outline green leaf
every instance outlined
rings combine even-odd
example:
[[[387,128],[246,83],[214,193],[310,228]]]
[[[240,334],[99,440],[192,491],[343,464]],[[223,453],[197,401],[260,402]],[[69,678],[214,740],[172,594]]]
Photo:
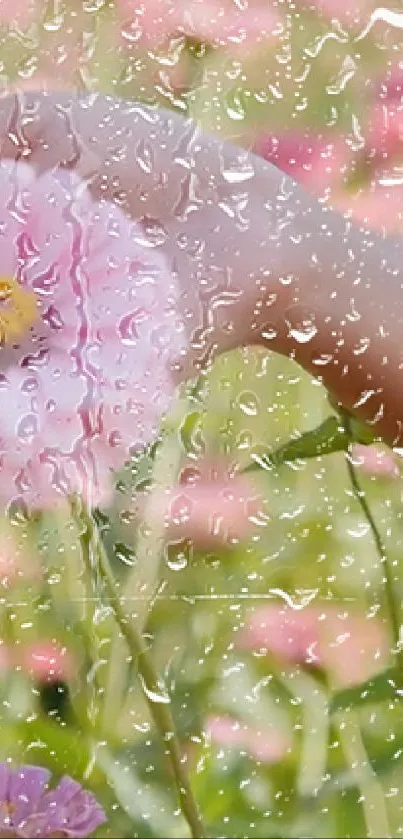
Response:
[[[399,732],[393,740],[369,744],[364,736],[364,743],[370,765],[374,773],[378,776],[383,776],[396,771],[396,768],[401,765],[403,757],[403,739]],[[357,775],[353,768],[339,769],[331,770],[327,778],[321,788],[315,791],[315,801],[335,793],[339,794],[344,790],[357,788]]]
[[[202,429],[203,414],[199,411],[192,411],[186,415],[180,426],[179,433],[180,439],[186,453],[195,455],[196,456],[201,454],[204,452],[205,446]]]
[[[269,469],[287,462],[292,462],[299,459],[309,459],[323,455],[348,450],[349,438],[339,418],[331,416],[315,429],[300,435],[297,439],[290,441],[273,452],[264,451],[253,455],[254,462],[244,471],[251,471],[257,468]]]
[[[344,427],[347,434],[352,442],[368,445],[372,444],[377,438],[372,428],[367,424],[358,419],[337,402],[331,394],[328,394],[328,400],[331,406],[341,420],[341,423]]]
[[[349,417],[349,429],[343,422],[343,417],[329,416],[316,428],[303,434],[283,445],[273,452],[265,450],[255,452],[252,456],[254,462],[243,471],[248,472],[253,471],[259,468],[268,470],[282,464],[300,460],[310,459],[321,456],[341,452],[346,452],[352,442],[368,445],[372,443],[375,438],[371,429],[353,417]]]
[[[392,700],[401,699],[403,695],[402,682],[401,675],[396,667],[388,669],[366,681],[352,687],[341,690],[333,694],[330,703],[329,709],[331,714],[364,706]]]
[[[362,444],[363,445],[371,445],[377,438],[372,428],[358,420],[358,419],[350,415],[349,418],[349,433],[353,442]]]
[[[37,718],[31,722],[24,722],[15,726],[15,738],[22,748],[22,754],[28,756],[31,763],[46,766],[53,772],[59,775],[67,774],[80,781],[85,778],[89,767],[92,763],[93,750],[88,740],[81,735],[77,737],[77,730],[67,727],[63,728],[54,722]],[[85,785],[90,786],[94,789],[105,782],[103,771],[94,763]]]

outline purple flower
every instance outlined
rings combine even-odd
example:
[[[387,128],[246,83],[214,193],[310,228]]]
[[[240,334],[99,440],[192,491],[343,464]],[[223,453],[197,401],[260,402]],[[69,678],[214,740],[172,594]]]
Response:
[[[46,769],[36,766],[24,765],[14,770],[6,764],[0,764],[0,839],[16,837],[20,839],[53,839],[67,837],[71,839],[84,839],[92,834],[97,827],[106,821],[105,813],[92,794],[88,793],[72,778],[64,776],[57,787],[49,789],[50,772]]]

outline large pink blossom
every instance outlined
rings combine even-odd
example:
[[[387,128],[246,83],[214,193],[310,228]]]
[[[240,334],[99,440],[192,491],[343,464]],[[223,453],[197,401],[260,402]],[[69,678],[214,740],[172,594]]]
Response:
[[[74,492],[82,493],[91,504],[107,498],[113,471],[156,433],[162,414],[167,407],[173,390],[168,369],[171,353],[179,352],[183,340],[175,309],[175,287],[161,256],[146,240],[139,225],[132,223],[118,207],[105,201],[94,202],[84,184],[76,176],[62,169],[37,178],[30,166],[3,162],[0,167],[0,290],[11,288],[11,311],[9,295],[0,304],[0,326],[4,339],[0,348],[0,495],[3,503],[16,496],[23,496],[29,504],[41,505]]]
[[[140,3],[135,0],[119,0],[119,5],[126,24],[124,31],[129,40],[144,41],[153,44],[160,44],[177,33],[216,45],[237,47],[252,41],[261,42],[281,30],[281,19],[273,4],[256,0],[252,0],[247,4],[240,4],[230,0],[164,0],[144,0]]]

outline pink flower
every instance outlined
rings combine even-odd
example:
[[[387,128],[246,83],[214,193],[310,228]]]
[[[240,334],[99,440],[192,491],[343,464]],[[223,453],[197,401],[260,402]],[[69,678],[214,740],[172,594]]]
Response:
[[[266,520],[262,514],[263,501],[252,480],[244,476],[232,478],[225,475],[220,465],[213,466],[210,476],[205,463],[198,469],[188,469],[182,473],[182,482],[176,487],[167,491],[154,491],[149,510],[155,521],[164,520],[166,537],[172,543],[188,539],[200,547],[209,548],[232,545],[249,537],[257,520],[263,526]]]
[[[124,29],[127,38],[132,41],[144,40],[155,44],[162,43],[176,34],[183,35],[220,46],[238,47],[252,41],[260,42],[281,32],[280,17],[270,4],[254,0],[242,6],[230,0],[182,0],[144,0],[140,3],[135,0],[118,0],[122,13],[126,19]]]
[[[38,9],[37,0],[1,0],[0,7],[0,25],[5,25],[16,24],[20,26],[28,26]]]
[[[374,158],[376,163],[396,155],[402,157],[403,125],[403,71],[399,68],[394,68],[386,79],[382,80],[376,93],[375,102],[371,110],[367,132],[367,151]]]
[[[140,226],[130,221],[118,207],[105,201],[94,202],[84,184],[73,174],[62,169],[37,178],[29,165],[2,163],[0,169],[0,330],[3,340],[0,349],[0,495],[3,502],[20,495],[31,505],[41,506],[78,491],[92,504],[108,498],[113,470],[120,468],[129,455],[151,440],[169,403],[173,388],[168,368],[172,352],[179,354],[183,339],[175,311],[176,289],[160,254],[151,248]]]
[[[208,717],[204,727],[206,733],[215,745],[239,750],[248,754],[255,760],[268,764],[273,764],[282,760],[286,754],[290,744],[285,734],[269,729],[263,731],[227,715],[221,715]]]
[[[315,136],[311,134],[302,134],[287,132],[279,135],[271,134],[264,134],[256,140],[254,151],[318,195],[334,187],[339,186],[348,171],[351,160],[351,153],[343,139],[332,134]]]
[[[22,580],[29,581],[39,580],[41,575],[39,565],[35,558],[19,546],[17,541],[11,533],[4,532],[0,532],[0,587],[8,589]]]
[[[299,9],[314,11],[320,15],[328,18],[331,20],[335,19],[345,25],[355,27],[364,25],[368,20],[371,12],[375,5],[374,0],[297,0],[297,5]]]
[[[359,614],[349,614],[340,606],[329,604],[311,605],[299,611],[277,604],[272,604],[257,610],[250,618],[238,641],[241,648],[270,653],[291,664],[301,664],[325,669],[338,686],[346,686],[368,679],[383,667],[388,657],[388,641],[385,630],[379,621]]]
[[[66,647],[54,641],[44,640],[24,645],[19,649],[15,648],[13,656],[14,665],[37,682],[45,682],[49,683],[63,681],[71,679],[76,669],[76,665],[73,657]]]
[[[369,228],[380,231],[386,234],[395,234],[403,231],[403,189],[400,183],[400,177],[396,172],[390,171],[389,174],[385,173],[384,177],[376,177],[371,183],[360,189],[355,194],[339,192],[335,197],[334,206]]]
[[[88,792],[77,782],[69,776],[63,776],[57,787],[49,788],[50,772],[41,766],[23,765],[14,770],[3,762],[0,766],[0,837],[8,837],[12,839],[51,839],[55,837],[63,837],[71,839],[86,839],[102,824],[106,822],[105,812],[92,794]]]
[[[375,446],[369,446],[354,444],[352,452],[353,460],[362,471],[373,477],[378,477],[395,478],[399,476],[399,469],[394,457],[389,451],[380,449]]]

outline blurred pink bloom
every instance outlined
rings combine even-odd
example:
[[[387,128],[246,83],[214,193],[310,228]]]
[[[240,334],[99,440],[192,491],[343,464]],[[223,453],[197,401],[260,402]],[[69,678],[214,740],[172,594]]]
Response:
[[[42,506],[76,492],[82,493],[90,504],[107,499],[113,470],[120,468],[131,453],[149,441],[158,430],[160,418],[169,403],[173,388],[168,368],[172,352],[180,353],[183,340],[175,311],[175,288],[162,257],[147,244],[141,228],[127,218],[118,207],[107,202],[94,202],[84,184],[73,174],[63,169],[37,178],[29,165],[4,163],[0,167],[0,226],[1,248],[0,283],[0,328],[3,333],[3,344],[0,348],[0,495],[3,502],[20,495],[31,505]]]
[[[351,162],[351,153],[348,147],[341,137],[333,134],[323,135],[302,134],[288,132],[278,135],[264,134],[256,140],[254,151],[268,161],[272,163],[316,194],[320,194],[342,183]]]
[[[290,745],[289,741],[285,734],[279,731],[259,730],[245,723],[226,715],[207,717],[204,728],[206,733],[215,745],[239,750],[248,754],[255,760],[272,765],[282,760],[286,754]]]
[[[12,655],[14,664],[23,672],[38,682],[45,682],[49,683],[62,681],[71,679],[76,669],[76,663],[73,656],[65,647],[54,641],[49,641],[45,640],[31,643],[15,649]]]
[[[373,445],[369,446],[354,444],[352,451],[352,455],[354,462],[358,465],[362,472],[375,477],[381,476],[389,478],[395,478],[399,476],[399,469],[396,461],[393,455],[386,450],[382,450]]]
[[[401,233],[403,229],[403,185],[399,183],[399,175],[391,170],[390,177],[376,178],[372,182],[354,193],[339,192],[334,198],[333,204],[337,208],[368,227],[389,234]]]
[[[403,157],[403,72],[400,68],[395,67],[380,84],[375,96],[375,102],[370,113],[366,144],[368,152],[375,160],[389,158],[396,155]]]
[[[137,42],[143,39],[149,43],[160,44],[176,34],[183,35],[220,46],[239,47],[251,41],[261,42],[281,32],[281,18],[271,3],[254,0],[242,6],[234,0],[172,0],[144,0],[140,3],[135,0],[118,0],[122,14],[125,18],[124,31],[128,40]]]
[[[172,543],[187,538],[201,547],[210,548],[219,545],[232,545],[248,537],[253,529],[254,523],[261,513],[263,502],[253,482],[245,476],[232,478],[224,476],[217,467],[218,473],[213,477],[208,477],[205,469],[200,472],[194,469],[192,481],[187,475],[186,482],[167,492],[155,490],[151,502],[151,514],[156,521],[164,519],[167,539]]]
[[[38,9],[37,0],[1,0],[0,5],[0,25],[9,25],[14,23],[22,27],[29,25]]]
[[[315,11],[320,15],[328,18],[337,20],[344,25],[355,27],[365,25],[368,21],[371,13],[376,5],[374,0],[297,0],[296,4],[298,8],[311,11]]]
[[[349,614],[340,606],[328,604],[312,605],[297,611],[285,606],[273,603],[258,610],[253,614],[239,637],[238,643],[241,648],[270,653],[291,664],[301,664],[325,669],[337,686],[346,686],[366,680],[380,670],[388,659],[388,641],[386,631],[378,620],[358,614]]]
[[[70,90],[73,86],[68,72],[63,67],[64,80],[54,74],[53,75],[39,72],[35,73],[28,79],[19,79],[10,84],[7,89],[7,93],[30,91],[43,91],[50,92],[60,90]]]
[[[0,587],[8,589],[15,585],[20,581],[27,581],[40,580],[41,574],[40,569],[35,557],[21,549],[16,540],[11,533],[0,533]]]

